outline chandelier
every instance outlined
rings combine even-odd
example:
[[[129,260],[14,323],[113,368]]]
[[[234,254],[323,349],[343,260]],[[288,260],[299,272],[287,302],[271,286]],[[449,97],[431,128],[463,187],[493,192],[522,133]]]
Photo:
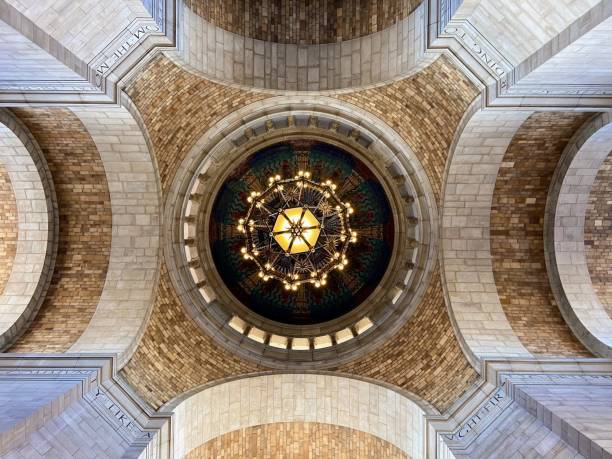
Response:
[[[252,191],[247,199],[249,206],[246,216],[239,220],[238,230],[245,235],[246,245],[240,250],[244,259],[254,261],[259,269],[258,277],[265,281],[276,279],[282,282],[287,290],[296,291],[300,285],[309,283],[318,288],[327,284],[328,273],[333,269],[343,270],[348,263],[346,253],[349,243],[356,242],[357,234],[349,227],[349,216],[354,212],[350,203],[341,201],[335,193],[336,185],[329,180],[324,183],[313,181],[309,172],[299,171],[298,175],[289,179],[283,179],[278,175],[269,178],[268,187],[262,192]]]

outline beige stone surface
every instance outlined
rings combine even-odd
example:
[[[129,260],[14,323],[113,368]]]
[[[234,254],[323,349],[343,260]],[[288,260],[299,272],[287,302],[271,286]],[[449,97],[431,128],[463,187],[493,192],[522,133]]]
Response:
[[[127,90],[139,110],[150,134],[162,185],[162,192],[166,195],[180,163],[208,128],[236,109],[269,97],[266,93],[225,86],[202,79],[181,69],[167,59],[161,57],[152,61]],[[423,73],[379,88],[358,91],[337,96],[344,102],[371,112],[398,132],[409,145],[421,163],[432,185],[436,198],[440,196],[446,159],[457,126],[477,91],[447,58],[440,58]],[[211,338],[202,334],[187,316],[174,291],[169,278],[162,267],[161,284],[149,325],[138,349],[123,371],[126,378],[152,406],[159,406],[188,389],[217,379],[258,371],[262,368],[231,355]],[[338,370],[357,375],[380,379],[414,393],[444,410],[475,381],[477,375],[463,355],[446,313],[439,274],[434,273],[430,288],[412,320],[397,335],[371,355],[362,357],[351,364],[341,366]],[[442,379],[436,376],[443,370],[450,376]]]
[[[567,112],[536,112],[527,119],[516,132],[505,153],[495,182],[490,217],[492,269],[497,292],[504,312],[512,328],[525,348],[537,356],[582,356],[587,357],[591,355],[572,333],[562,316],[551,289],[547,271],[544,249],[544,224],[547,199],[556,166],[569,142],[591,115]]]
[[[362,381],[331,375],[278,374],[241,379],[208,388],[188,397],[175,408],[175,438],[174,453],[179,457],[215,438],[239,429],[282,422],[298,422],[331,424],[361,431],[389,442],[411,457],[423,457],[424,427],[423,411],[413,401],[389,389]]]
[[[585,216],[584,237],[587,265],[593,287],[599,299],[612,319],[612,239],[609,234],[612,227],[612,155],[609,154],[607,158],[602,164],[595,178],[590,194]]]
[[[94,312],[106,278],[111,242],[111,211],[108,185],[99,153],[88,132],[78,118],[67,109],[14,109],[15,113],[34,135],[49,165],[57,197],[59,221],[59,240],[58,253],[52,280],[45,299],[37,316],[29,329],[12,348],[12,352],[64,352],[78,339],[87,326]]]
[[[40,160],[34,157],[16,133],[4,124],[0,124],[0,160],[10,178],[17,210],[17,243],[10,274],[4,286],[4,290],[0,298],[0,335],[3,346],[12,341],[26,326],[39,302],[40,289],[48,275],[48,245],[51,234],[53,213],[49,211],[44,182],[45,177],[41,177],[36,162]]]
[[[151,311],[159,267],[160,208],[158,180],[153,159],[143,134],[133,116],[125,108],[88,108],[71,108],[86,128],[98,150],[108,184],[112,219],[112,230],[108,270],[103,289],[94,314],[83,333],[70,349],[71,352],[115,352],[119,354],[121,365],[130,356],[141,337]]]
[[[186,455],[185,459],[229,458],[253,456],[260,457],[281,457],[291,459],[318,457],[332,457],[340,459],[374,457],[382,459],[404,459],[410,457],[394,446],[376,437],[357,430],[327,424],[313,423],[295,423],[277,423],[240,429],[216,438],[193,450]]]
[[[18,230],[17,223],[18,223],[17,206],[13,189],[9,176],[4,165],[0,162],[0,295],[2,294],[12,271],[13,261],[16,254]]]
[[[493,274],[490,240],[490,215],[495,183],[505,153],[514,135],[529,115],[530,111],[478,111],[467,123],[460,135],[451,159],[446,183],[442,221],[442,252],[444,271],[452,314],[462,338],[472,353],[477,357],[520,356],[525,357],[529,354],[510,325],[501,305]]]

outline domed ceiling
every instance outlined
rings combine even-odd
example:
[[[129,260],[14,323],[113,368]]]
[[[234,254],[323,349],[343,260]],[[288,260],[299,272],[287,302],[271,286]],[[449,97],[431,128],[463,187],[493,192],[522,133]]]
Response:
[[[224,182],[215,200],[209,226],[211,251],[219,274],[234,296],[244,305],[269,320],[296,325],[310,325],[335,319],[353,310],[367,299],[386,272],[393,248],[394,234],[393,214],[384,190],[374,174],[364,163],[344,150],[327,143],[307,140],[295,140],[280,143],[261,149],[237,167]],[[317,287],[310,283],[303,284],[295,291],[285,289],[283,283],[277,280],[264,281],[258,275],[260,268],[255,262],[244,259],[241,250],[245,244],[245,236],[237,230],[240,219],[246,215],[249,205],[247,198],[253,190],[260,192],[266,189],[270,175],[288,178],[296,176],[301,171],[309,171],[314,182],[324,182],[330,180],[337,185],[336,196],[344,203],[351,203],[355,212],[350,215],[350,228],[358,234],[357,242],[349,245],[346,254],[348,265],[344,270],[332,269],[325,285]]]

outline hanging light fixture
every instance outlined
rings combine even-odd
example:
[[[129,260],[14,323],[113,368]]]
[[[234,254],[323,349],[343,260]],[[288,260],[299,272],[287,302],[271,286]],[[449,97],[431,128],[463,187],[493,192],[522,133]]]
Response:
[[[252,191],[248,197],[249,208],[245,217],[239,220],[238,230],[245,235],[245,246],[240,250],[244,259],[255,262],[259,269],[259,277],[264,281],[275,279],[281,281],[287,290],[296,291],[301,284],[309,283],[318,288],[327,284],[328,273],[333,269],[343,270],[348,263],[346,252],[349,244],[356,241],[358,234],[350,229],[349,218],[354,211],[350,203],[341,201],[335,193],[336,185],[329,180],[323,183],[312,180],[310,172],[300,171],[295,177],[282,180],[280,174],[269,178],[268,187],[262,192]]]

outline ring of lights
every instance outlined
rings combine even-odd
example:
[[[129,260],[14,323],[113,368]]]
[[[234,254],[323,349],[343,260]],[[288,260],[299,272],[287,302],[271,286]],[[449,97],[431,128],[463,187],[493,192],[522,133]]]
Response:
[[[240,355],[275,368],[325,368],[350,360],[367,351],[369,347],[383,342],[409,318],[424,294],[436,257],[437,216],[433,197],[426,174],[408,147],[391,129],[368,113],[353,108],[346,110],[346,104],[320,96],[312,96],[313,101],[285,102],[288,98],[276,98],[239,110],[219,124],[219,128],[206,134],[185,159],[172,186],[169,202],[177,203],[166,207],[166,222],[177,222],[165,227],[169,272],[178,294],[190,314],[205,331],[217,338],[219,343]],[[259,149],[293,137],[320,140],[343,148],[367,163],[379,176],[394,210],[396,242],[390,263],[385,275],[368,300],[354,310],[336,320],[311,326],[294,326],[265,319],[234,300],[216,272],[209,253],[199,250],[193,241],[207,234],[201,217],[208,215],[217,191],[233,166]]]
[[[241,251],[245,260],[253,260],[259,268],[259,277],[265,281],[276,279],[283,283],[286,290],[297,291],[300,286],[307,283],[315,284],[316,289],[326,285],[328,273],[333,269],[343,270],[348,263],[346,253],[349,243],[356,242],[357,233],[350,228],[349,217],[353,210],[350,203],[341,201],[335,193],[336,185],[329,180],[324,183],[319,183],[312,180],[308,171],[299,171],[297,176],[283,180],[279,174],[269,178],[268,188],[262,192],[252,191],[248,197],[249,209],[244,219],[240,219],[238,229],[246,235],[246,244]]]
[[[194,242],[203,260],[210,251],[216,272],[236,300],[249,308],[239,315],[253,325],[257,325],[258,315],[285,325],[299,325],[299,334],[318,333],[322,326],[330,331],[329,323],[352,311],[369,298],[376,301],[372,295],[384,276],[391,260],[398,234],[395,230],[395,220],[393,209],[387,197],[389,192],[380,182],[380,178],[362,161],[344,148],[321,139],[299,137],[283,139],[270,145],[265,145],[234,164],[218,190],[211,188],[215,198],[211,208],[200,210],[195,225],[199,229]],[[312,171],[310,179],[322,183],[332,179],[338,184],[336,194],[342,201],[356,204],[351,218],[351,230],[358,231],[361,236],[347,249],[347,258],[351,260],[348,269],[328,271],[327,285],[323,288],[306,284],[293,291],[287,291],[280,281],[263,282],[259,275],[256,263],[244,260],[240,250],[245,248],[246,240],[238,225],[248,211],[248,199],[253,190],[263,192],[268,186],[269,176],[281,174],[285,177],[299,176],[300,171]],[[208,233],[201,232],[207,227]]]

